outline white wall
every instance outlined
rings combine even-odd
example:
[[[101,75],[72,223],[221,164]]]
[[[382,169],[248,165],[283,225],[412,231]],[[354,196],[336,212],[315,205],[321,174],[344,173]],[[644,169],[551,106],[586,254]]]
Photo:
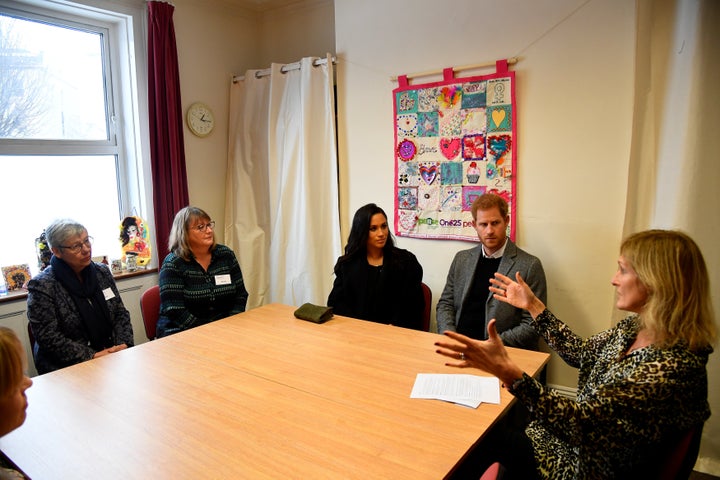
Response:
[[[232,75],[241,73],[250,68],[256,68],[259,61],[259,31],[258,16],[242,9],[232,8],[221,2],[210,3],[200,0],[174,0],[175,9],[173,17],[177,44],[183,115],[190,104],[199,101],[207,104],[213,111],[216,122],[214,131],[208,136],[203,138],[196,137],[185,127],[184,131],[186,162],[190,203],[205,210],[221,224],[224,218],[225,186],[227,156],[229,92]],[[224,241],[224,228],[218,228],[216,234],[219,242]]]
[[[633,94],[634,4],[625,0],[592,1],[576,0],[485,0],[423,0],[367,1],[335,0],[338,86],[339,144],[341,167],[341,209],[345,239],[354,210],[372,200],[391,212],[393,208],[393,120],[391,76],[485,62],[520,55],[521,60],[516,66],[518,123],[517,244],[541,258],[547,273],[550,307],[579,334],[588,335],[607,328],[611,322],[614,295],[610,280],[615,268],[624,214]],[[431,286],[435,303],[442,290],[450,263],[456,251],[472,246],[462,242],[400,238],[397,244],[416,253],[425,271],[424,281]],[[554,357],[549,368],[549,383],[575,387],[577,374]],[[440,76],[416,83],[440,80]],[[466,72],[479,75],[489,71]]]
[[[335,30],[334,5],[332,0],[307,0],[285,8],[272,10],[264,13],[260,25],[259,59],[260,63],[252,68],[266,68],[272,63],[292,63],[309,56],[324,57],[327,52],[334,54],[335,50]]]
[[[186,127],[184,132],[189,194],[191,203],[205,210],[222,225],[224,217],[225,187],[228,135],[229,82],[233,75],[242,75],[246,70],[267,68],[271,62],[280,63],[294,62],[305,56],[324,56],[326,52],[334,53],[334,13],[332,0],[306,0],[297,5],[260,14],[245,10],[220,1],[208,2],[204,0],[174,0],[175,9],[173,18],[178,52],[183,113],[192,102],[202,101],[212,108],[216,119],[215,130],[206,138],[197,138]],[[224,228],[218,228],[216,234],[219,242],[224,242]]]

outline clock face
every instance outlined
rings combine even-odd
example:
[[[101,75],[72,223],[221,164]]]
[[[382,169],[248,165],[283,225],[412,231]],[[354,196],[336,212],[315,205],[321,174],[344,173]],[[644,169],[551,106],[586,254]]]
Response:
[[[209,135],[214,126],[214,117],[210,108],[206,105],[198,102],[193,104],[188,108],[187,115],[187,124],[193,134],[202,137]]]

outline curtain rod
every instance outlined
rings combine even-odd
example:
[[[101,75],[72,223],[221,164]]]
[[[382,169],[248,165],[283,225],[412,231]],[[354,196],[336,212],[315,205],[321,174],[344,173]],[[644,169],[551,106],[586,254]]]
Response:
[[[483,63],[453,67],[453,71],[457,72],[466,70],[470,70],[496,66],[496,61]],[[407,79],[409,80],[413,78],[429,76],[434,75],[443,74],[443,69],[436,69],[438,70],[433,70],[409,74],[406,75]],[[519,57],[512,57],[507,59],[508,65],[514,65],[519,61]],[[399,76],[391,76],[390,80],[394,82],[398,80]]]
[[[286,73],[293,70],[299,70],[301,67],[301,61],[283,65],[280,69],[282,73]],[[255,76],[256,78],[260,78],[271,75],[271,67],[266,69],[256,71]],[[327,64],[327,58],[320,58],[313,61],[312,65],[316,67],[320,65],[324,65]],[[233,77],[233,83],[236,83],[245,79],[244,75],[241,76],[237,75]],[[333,65],[336,64],[336,57],[332,55],[331,59]]]

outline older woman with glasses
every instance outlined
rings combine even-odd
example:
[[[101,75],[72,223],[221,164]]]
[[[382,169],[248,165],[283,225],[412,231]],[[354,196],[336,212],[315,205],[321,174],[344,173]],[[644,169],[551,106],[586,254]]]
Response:
[[[50,265],[28,283],[27,314],[35,340],[34,351],[35,363],[38,373],[42,374],[131,347],[134,343],[130,314],[124,306],[109,268],[103,264],[92,262],[92,239],[84,226],[71,219],[54,220],[46,229],[46,239],[53,254]]]
[[[160,317],[157,324],[157,336],[162,337],[230,316],[245,311],[248,295],[244,285],[241,269],[234,253],[230,248],[216,243],[214,232],[215,223],[207,213],[200,208],[189,206],[180,210],[175,216],[169,237],[169,253],[163,262],[160,272],[159,281],[161,302]]]

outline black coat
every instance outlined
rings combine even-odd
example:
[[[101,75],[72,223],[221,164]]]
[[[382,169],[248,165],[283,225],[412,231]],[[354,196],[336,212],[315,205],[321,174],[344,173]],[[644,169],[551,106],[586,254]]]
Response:
[[[332,307],[335,314],[415,329],[422,330],[422,316],[424,301],[421,285],[423,273],[422,267],[412,253],[402,249],[394,248],[390,251],[384,253],[383,265],[379,272],[373,275],[373,270],[378,268],[369,265],[364,253],[345,260],[339,260],[335,267],[336,278],[327,302],[328,306]],[[372,282],[375,277],[378,283]]]

